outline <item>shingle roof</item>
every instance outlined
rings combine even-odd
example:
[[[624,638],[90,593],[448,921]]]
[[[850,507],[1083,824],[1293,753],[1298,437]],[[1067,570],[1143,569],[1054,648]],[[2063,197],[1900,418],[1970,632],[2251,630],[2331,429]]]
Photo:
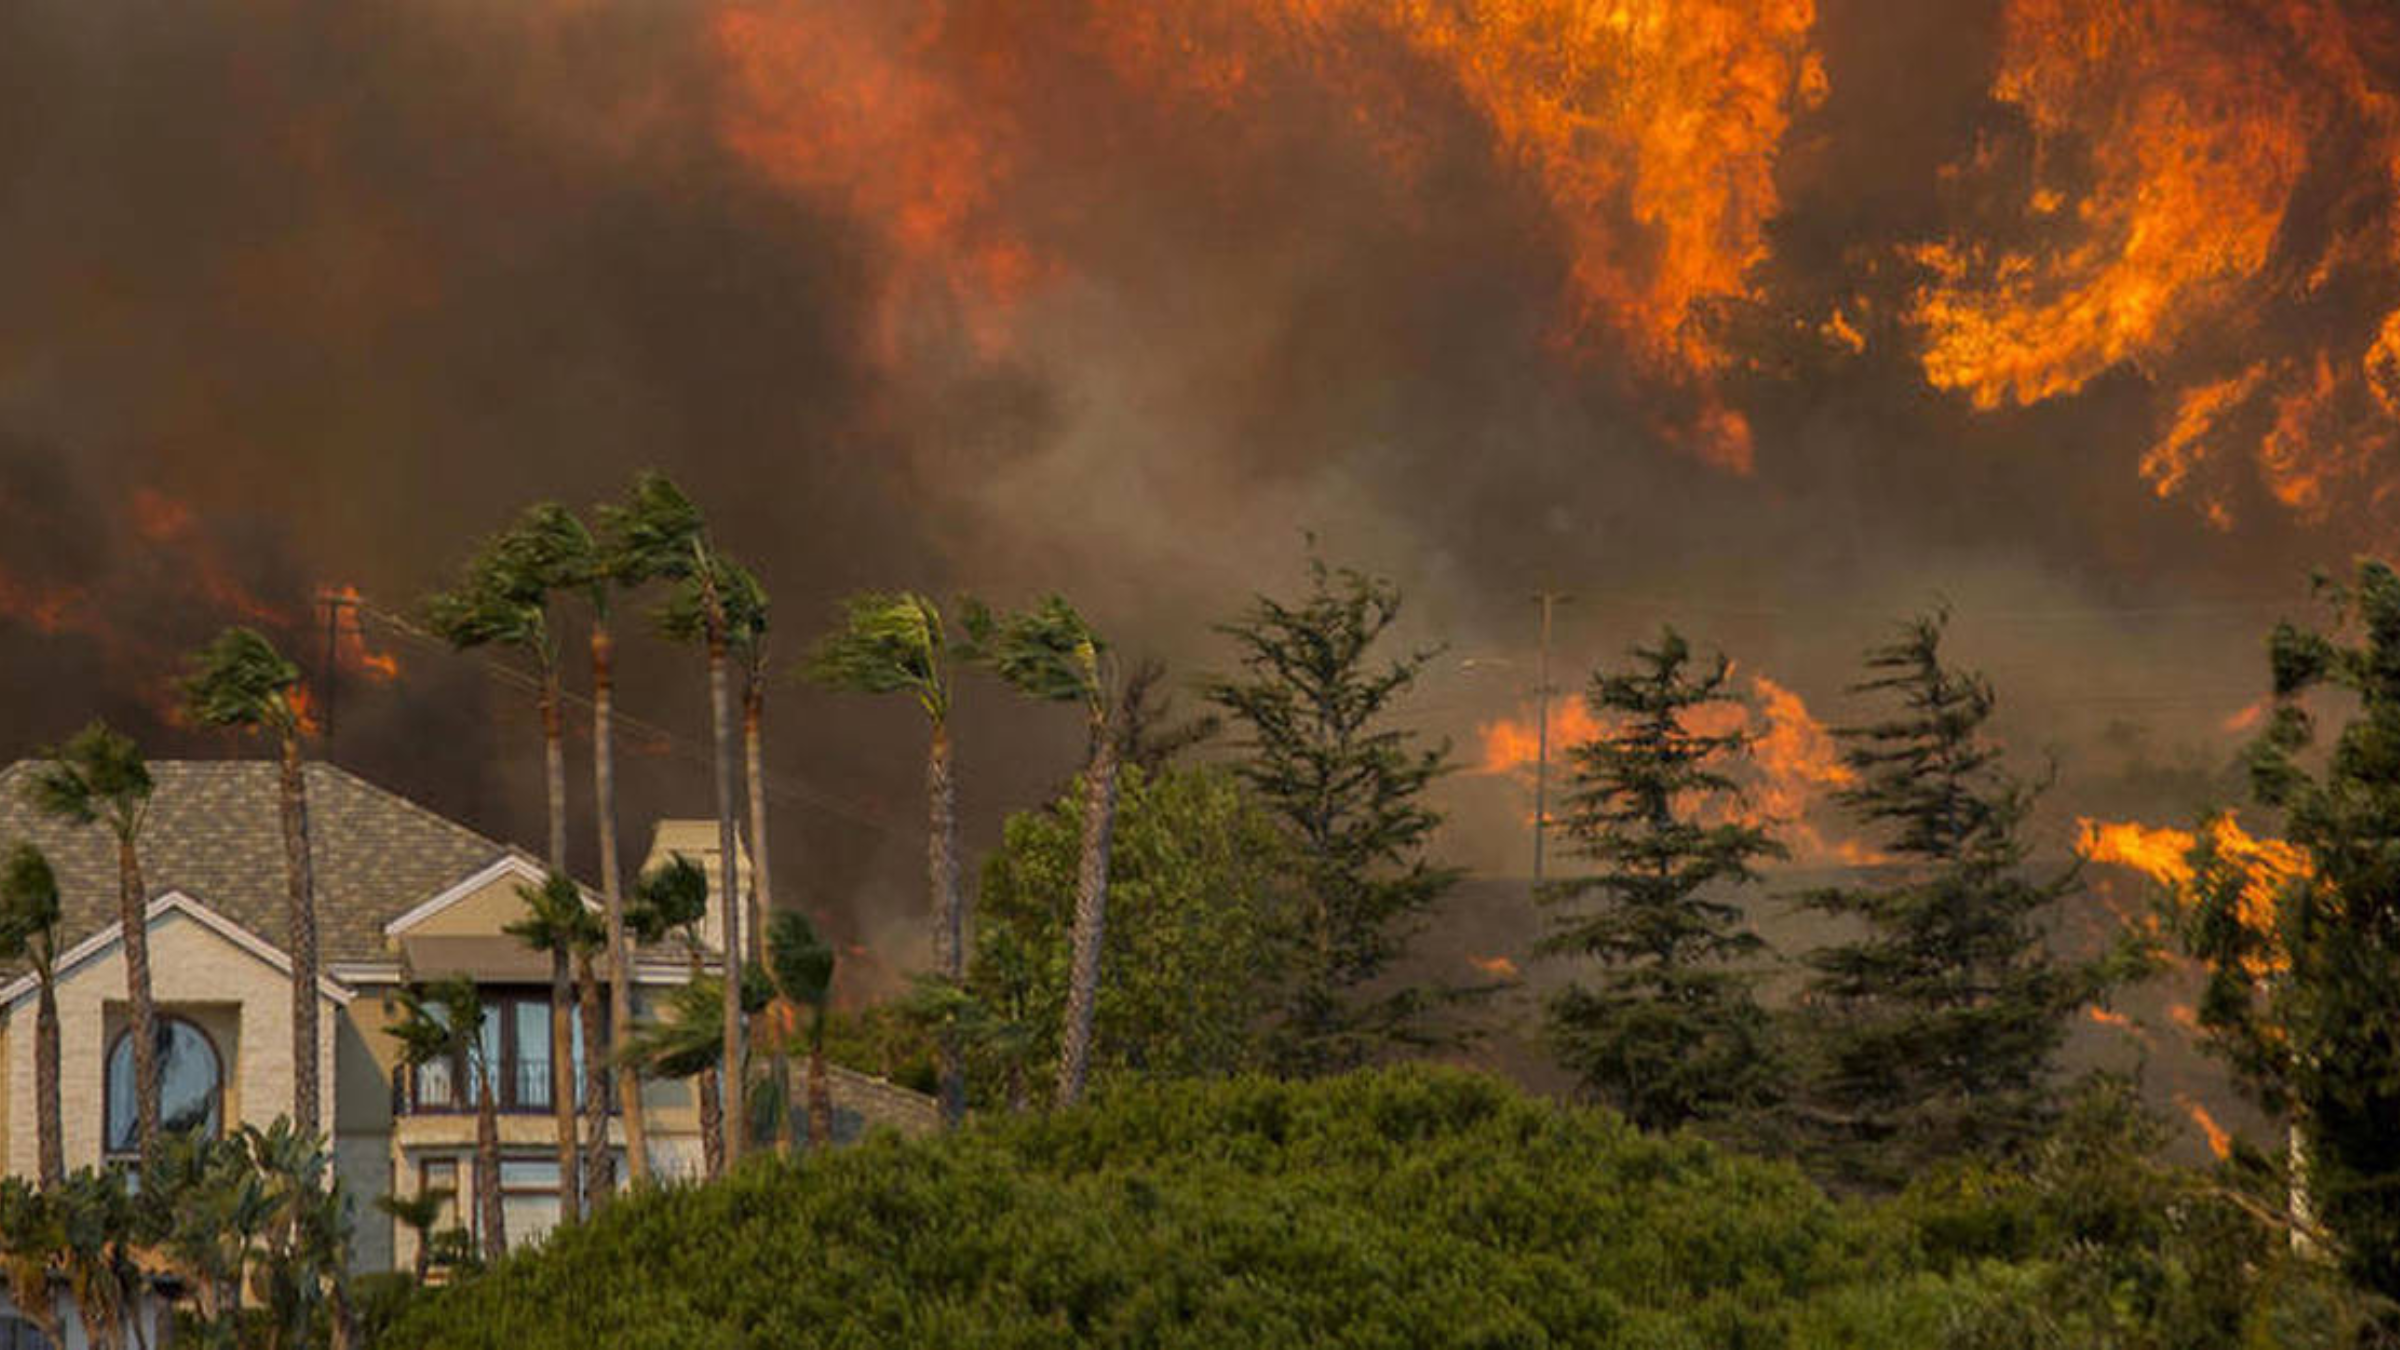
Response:
[[[322,960],[383,959],[382,925],[457,880],[513,849],[331,764],[311,761],[304,768]],[[276,763],[263,760],[151,761],[155,789],[138,848],[149,896],[179,889],[281,948],[287,927],[285,870]],[[47,818],[25,801],[25,788],[41,763],[21,760],[0,771],[0,849],[23,838],[43,848],[59,877],[63,900],[62,947],[107,926],[117,918],[118,877],[114,839],[102,825],[79,827]]]

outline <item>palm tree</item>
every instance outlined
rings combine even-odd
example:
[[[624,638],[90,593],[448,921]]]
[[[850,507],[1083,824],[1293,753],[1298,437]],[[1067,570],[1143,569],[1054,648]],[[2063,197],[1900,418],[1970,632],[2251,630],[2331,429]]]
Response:
[[[558,644],[549,621],[550,592],[578,582],[590,552],[590,537],[571,513],[554,503],[539,503],[527,509],[513,525],[490,537],[463,567],[456,587],[427,596],[422,606],[430,628],[459,651],[490,644],[516,648],[532,658],[539,676],[539,707],[544,741],[548,831],[547,863],[555,871],[566,871],[566,813],[561,684]]]
[[[60,1033],[56,989],[56,929],[62,908],[56,876],[46,857],[32,843],[18,843],[0,870],[0,960],[29,960],[38,984],[35,1051],[35,1082],[39,1180],[45,1190],[57,1188],[65,1178],[60,1110]]]
[[[689,964],[687,983],[672,1000],[678,1010],[677,1024],[691,1026],[693,990],[703,980],[703,948],[698,929],[706,914],[709,889],[705,871],[685,855],[677,854],[639,879],[633,902],[626,911],[626,923],[645,944],[659,942],[671,933],[682,936]],[[663,1066],[656,1056],[637,1052],[634,1031],[616,1042],[622,1063],[645,1068],[654,1076],[694,1078],[700,1116],[705,1174],[712,1178],[723,1174],[724,1162],[721,1095],[718,1079],[719,1053],[711,1053],[697,1067]],[[714,1048],[721,1053],[721,1006],[702,1018],[715,1034]]]
[[[906,692],[914,696],[928,720],[927,792],[929,816],[928,881],[934,923],[933,952],[937,976],[955,988],[963,986],[965,913],[958,878],[955,796],[949,727],[953,664],[972,658],[972,649],[953,654],[947,641],[941,614],[932,600],[916,593],[861,592],[845,599],[843,623],[819,639],[803,668],[804,677],[833,689],[874,694]],[[955,1125],[965,1114],[964,1074],[960,1042],[955,1028],[945,1028],[937,1042],[942,1117],[946,1125]]]
[[[483,1034],[485,1014],[473,979],[463,976],[432,982],[410,982],[394,992],[399,1014],[385,1029],[397,1040],[401,1062],[418,1075],[429,1065],[444,1064],[466,1072],[476,1097],[477,1131],[474,1170],[475,1201],[485,1261],[495,1261],[506,1252],[506,1239],[500,1190],[496,1092],[497,1065]]]
[[[47,761],[26,789],[30,804],[40,813],[81,826],[103,823],[116,838],[119,876],[119,913],[127,972],[129,1033],[133,1037],[137,1142],[145,1161],[155,1154],[160,1128],[155,1009],[147,944],[145,888],[137,845],[155,785],[136,743],[96,719],[62,746],[42,752]]]
[[[49,1346],[66,1344],[52,1281],[55,1260],[66,1244],[64,1205],[57,1186],[35,1187],[13,1176],[0,1179],[0,1271],[4,1271],[9,1300],[19,1315],[35,1323]]]
[[[450,1188],[423,1189],[411,1197],[388,1193],[374,1197],[375,1206],[410,1230],[416,1239],[412,1272],[415,1282],[422,1287],[430,1274],[434,1225],[438,1223],[444,1209],[455,1196]]]
[[[1057,1104],[1070,1107],[1081,1100],[1086,1085],[1094,1026],[1121,745],[1120,725],[1112,716],[1114,673],[1105,646],[1068,602],[1054,594],[1021,614],[996,616],[978,606],[967,613],[968,625],[980,652],[1004,681],[1037,700],[1081,703],[1087,718],[1089,759],[1084,776],[1084,807],[1068,998],[1057,1084]]]
[[[590,638],[592,677],[595,809],[610,977],[609,990],[608,1045],[622,1045],[632,1028],[633,957],[626,940],[625,907],[616,825],[613,755],[613,601],[616,590],[639,583],[638,561],[615,535],[605,506],[602,537],[583,531],[581,550],[563,558],[562,578],[581,591],[591,607]],[[624,1123],[629,1178],[637,1185],[649,1179],[647,1132],[638,1076],[630,1066],[619,1062],[615,1071],[618,1105]],[[600,1056],[587,1055],[594,1074],[603,1071]],[[587,1046],[595,1045],[587,1031]],[[605,1127],[605,1104],[600,1119]]]
[[[777,996],[793,1006],[808,1008],[813,1016],[809,1036],[808,1131],[811,1147],[824,1148],[832,1143],[833,1118],[824,1047],[835,962],[834,948],[820,937],[805,914],[794,909],[775,915],[769,929],[767,970]],[[779,1078],[775,1089],[788,1100],[788,1081]]]
[[[581,1214],[575,1073],[571,1062],[573,998],[570,964],[580,958],[588,968],[590,952],[602,941],[602,928],[585,907],[578,886],[562,872],[552,871],[541,886],[521,885],[516,891],[529,910],[526,917],[504,926],[504,931],[550,959],[551,1096],[556,1125],[562,1223],[574,1223]],[[604,1138],[595,1145],[605,1148]]]
[[[740,884],[733,786],[727,660],[731,633],[726,602],[727,572],[697,507],[663,474],[648,472],[637,475],[625,505],[608,509],[605,524],[621,550],[620,576],[675,583],[679,593],[663,612],[669,632],[698,637],[706,644],[720,860],[722,935],[728,969],[738,969],[742,958]],[[727,982],[722,1013],[723,1065],[728,1082],[736,1086],[743,1057],[743,1022],[736,982]],[[739,1160],[743,1142],[737,1102],[729,1102],[723,1114],[723,1145],[728,1165]]]
[[[283,657],[266,637],[248,627],[229,627],[192,658],[182,684],[188,712],[199,725],[272,732],[279,746],[279,812],[284,845],[287,889],[287,939],[292,968],[294,1123],[312,1135],[321,1131],[319,1002],[317,992],[319,955],[314,897],[311,835],[300,753],[303,722],[296,694],[301,679],[298,667]]]

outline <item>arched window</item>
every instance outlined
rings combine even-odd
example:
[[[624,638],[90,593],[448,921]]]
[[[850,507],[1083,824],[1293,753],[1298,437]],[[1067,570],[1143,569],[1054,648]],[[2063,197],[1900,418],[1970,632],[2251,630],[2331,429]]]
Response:
[[[197,1025],[176,1016],[158,1015],[154,1023],[162,1131],[174,1133],[195,1133],[204,1138],[215,1138],[222,1126],[222,1065],[212,1041]],[[105,1141],[107,1154],[123,1156],[138,1153],[138,1116],[135,1097],[134,1049],[129,1029],[116,1037],[107,1059]]]

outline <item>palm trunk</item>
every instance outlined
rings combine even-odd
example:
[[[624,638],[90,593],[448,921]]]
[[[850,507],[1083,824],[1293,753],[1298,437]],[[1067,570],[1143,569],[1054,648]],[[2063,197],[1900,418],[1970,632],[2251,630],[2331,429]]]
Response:
[[[834,1114],[824,1042],[826,1010],[821,1006],[816,1009],[808,1062],[807,1108],[811,1146],[815,1148],[829,1148],[834,1142]]]
[[[581,1214],[577,1182],[580,1170],[572,1050],[572,1018],[573,1001],[567,952],[562,945],[551,951],[550,1027],[553,1110],[556,1127],[561,1224],[573,1224]]]
[[[483,1255],[487,1263],[497,1262],[506,1250],[504,1208],[500,1191],[500,1168],[495,1076],[498,1066],[486,1064],[479,1076],[480,1080],[477,1110],[477,1133],[474,1171],[477,1209],[482,1230]]]
[[[160,1129],[160,1103],[155,1034],[155,1014],[146,930],[146,909],[143,878],[133,833],[119,832],[120,915],[128,991],[129,1029],[133,1039],[138,1150],[146,1163],[154,1157]]]
[[[1116,728],[1104,719],[1098,730],[1087,774],[1081,852],[1072,943],[1072,963],[1057,1092],[1058,1105],[1070,1108],[1082,1099],[1089,1067],[1104,930],[1108,879],[1119,762]]]
[[[708,661],[720,858],[720,903],[724,960],[723,1046],[724,1106],[722,1119],[725,1163],[729,1167],[739,1162],[743,1149],[744,1122],[741,1098],[744,1072],[741,995],[744,949],[741,933],[741,896],[734,794],[726,642],[718,622],[709,634]]]
[[[930,899],[935,923],[933,953],[938,972],[954,989],[963,984],[963,913],[956,856],[955,791],[950,739],[946,724],[937,721],[932,729],[928,755],[927,784],[929,818],[928,859]],[[964,1118],[965,1088],[961,1049],[956,1029],[945,1026],[937,1038],[940,1108],[944,1126],[955,1126]]]
[[[694,1082],[702,1141],[704,1176],[713,1181],[724,1174],[725,1160],[723,1151],[722,1100],[719,1088],[719,1076],[715,1068],[709,1067],[697,1074]],[[688,939],[689,980],[696,983],[703,977],[702,953],[696,939]]]
[[[560,678],[555,661],[545,661],[541,697],[541,716],[545,746],[545,783],[547,802],[548,847],[547,860],[553,872],[566,874],[566,799]]]
[[[613,641],[603,619],[596,617],[591,639],[594,701],[594,770],[598,841],[606,915],[609,979],[609,1045],[629,1045],[632,1023],[633,960],[624,926],[624,903],[616,829],[613,760]],[[617,1107],[624,1121],[628,1175],[636,1185],[649,1179],[649,1166],[640,1077],[632,1064],[622,1064],[616,1069]]]
[[[746,673],[743,714],[745,781],[751,834],[750,945],[753,959],[766,962],[766,923],[773,910],[767,824],[767,802],[763,778],[763,707],[765,699],[765,671],[754,668]],[[788,1154],[793,1147],[795,1130],[792,1118],[790,1058],[787,1040],[777,1037],[772,1066],[773,1081],[783,1108],[782,1151]]]
[[[35,1073],[39,1174],[40,1185],[45,1191],[57,1188],[64,1180],[60,1074],[60,1024],[55,992],[55,977],[46,960],[39,974],[35,1051]]]
[[[724,1114],[720,1073],[714,1066],[701,1070],[695,1079],[703,1147],[704,1173],[707,1179],[714,1180],[724,1175],[726,1163],[724,1147],[725,1133],[723,1126]]]
[[[292,964],[292,1002],[294,1070],[293,1122],[305,1133],[315,1137],[322,1128],[319,1058],[318,942],[314,906],[310,830],[297,729],[288,727],[282,736],[279,790],[286,865],[289,953]]]
[[[584,1142],[582,1191],[587,1211],[598,1209],[614,1190],[615,1176],[608,1127],[608,1079],[598,978],[592,954],[587,949],[578,955],[577,990],[584,1054],[583,1088]]]

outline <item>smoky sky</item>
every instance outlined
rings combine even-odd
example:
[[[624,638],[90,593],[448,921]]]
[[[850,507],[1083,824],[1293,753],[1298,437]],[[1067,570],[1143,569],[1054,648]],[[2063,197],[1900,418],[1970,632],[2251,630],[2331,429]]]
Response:
[[[1983,414],[1925,383],[1896,319],[1911,278],[1895,250],[1944,229],[1959,207],[1946,168],[2023,132],[1988,95],[1999,3],[1826,3],[1814,29],[1829,91],[1783,138],[1775,214],[1752,292],[1699,316],[1736,359],[1714,381],[1756,433],[1752,474],[1713,468],[1671,434],[1698,396],[1605,339],[1560,350],[1557,300],[1573,265],[1559,223],[1450,84],[1364,25],[1334,35],[1387,75],[1421,153],[1396,181],[1349,103],[1299,60],[1253,69],[1241,118],[1130,93],[1096,53],[1083,2],[953,5],[936,37],[895,20],[908,71],[956,92],[925,125],[1007,159],[968,211],[1003,219],[1038,260],[998,342],[938,294],[895,307],[919,265],[856,195],[763,172],[722,134],[733,90],[704,5],[597,1],[535,5],[21,0],[0,12],[0,558],[21,592],[73,590],[72,621],[0,617],[16,755],[105,712],[164,753],[218,753],[155,713],[175,656],[236,615],[194,579],[197,553],[286,615],[279,634],[313,663],[322,637],[314,590],[342,583],[401,613],[524,502],[596,503],[645,465],[674,474],[774,593],[781,667],[857,588],[1070,595],[1129,651],[1159,654],[1186,678],[1228,659],[1213,629],[1256,591],[1292,591],[1308,549],[1396,578],[1410,597],[1404,641],[1448,644],[1412,716],[1472,757],[1475,724],[1519,712],[1532,675],[1532,589],[1569,589],[1555,656],[1562,684],[1669,620],[1843,720],[1856,655],[1896,618],[1946,599],[1960,652],[2000,682],[2012,747],[2114,808],[2180,808],[2227,790],[2224,720],[2262,689],[2260,637],[2278,613],[2303,614],[2307,569],[2341,564],[2361,534],[2248,499],[2234,531],[2156,497],[2135,471],[2156,401],[2143,370],[2113,369],[2070,398]],[[770,713],[778,887],[868,938],[903,932],[917,911],[922,727],[914,709],[778,683]],[[334,755],[358,770],[508,838],[539,837],[534,718],[522,689],[370,620],[368,638],[404,664],[397,683],[341,675]],[[1082,743],[1072,718],[974,685],[963,701],[964,817],[976,842],[1068,774]],[[710,810],[696,655],[629,641],[624,707],[684,739],[623,753],[628,827]],[[1524,805],[1510,782],[1451,780],[1449,850],[1481,869],[1517,868]],[[1828,304],[1880,298],[1857,355],[1808,337]],[[190,507],[190,528],[166,538],[130,515],[138,492]]]

